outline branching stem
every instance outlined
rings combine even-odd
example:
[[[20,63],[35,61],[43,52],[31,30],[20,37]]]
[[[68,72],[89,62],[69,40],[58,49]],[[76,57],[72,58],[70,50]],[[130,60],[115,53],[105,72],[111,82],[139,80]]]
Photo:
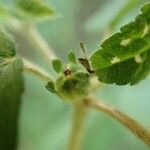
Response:
[[[96,109],[99,111],[101,111],[107,114],[118,121],[122,124],[128,129],[135,135],[138,137],[149,146],[150,146],[150,132],[141,125],[136,121],[122,112],[111,106],[101,101],[95,101],[87,98],[86,100],[85,98],[85,104],[89,107]]]

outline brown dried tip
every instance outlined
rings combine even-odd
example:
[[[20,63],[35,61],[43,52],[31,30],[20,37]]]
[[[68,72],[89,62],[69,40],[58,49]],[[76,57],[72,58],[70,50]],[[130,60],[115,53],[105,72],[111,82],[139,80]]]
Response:
[[[87,56],[86,48],[85,50],[85,45],[81,42],[79,42],[80,47],[83,53],[85,58],[89,58]]]
[[[84,66],[89,73],[92,74],[94,73],[94,70],[91,70],[91,69],[88,59],[84,58],[80,58],[78,59],[80,63]]]

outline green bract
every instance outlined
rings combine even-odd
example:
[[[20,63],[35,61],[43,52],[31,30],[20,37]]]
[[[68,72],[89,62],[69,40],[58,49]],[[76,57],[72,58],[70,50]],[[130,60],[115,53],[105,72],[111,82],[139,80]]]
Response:
[[[52,61],[52,65],[54,70],[58,73],[61,71],[62,67],[62,62],[58,59],[56,59]]]
[[[50,81],[46,86],[49,91],[56,93],[63,98],[67,100],[73,100],[80,99],[84,96],[85,96],[90,92],[88,91],[90,84],[90,76],[86,71],[85,69],[80,66],[78,66],[74,64],[70,63],[63,67],[63,68],[60,73],[59,73],[57,78],[55,82],[56,83],[54,83]]]
[[[72,52],[74,51],[70,51],[68,54],[68,58],[70,63],[76,64],[76,58],[74,53]]]
[[[49,81],[46,86],[47,89],[53,93],[57,93],[55,85],[55,83],[51,81]]]
[[[90,61],[93,68],[96,72],[96,74],[98,77],[100,81],[107,83],[115,83],[118,85],[124,85],[129,83],[132,85],[137,83],[143,79],[148,75],[150,68],[150,4],[146,4],[141,10],[142,12],[143,13],[136,17],[135,21],[128,24],[124,26],[119,30],[122,32],[119,32],[113,35],[109,38],[104,41],[101,46],[102,48],[94,53],[91,57]]]
[[[68,58],[69,62],[68,64],[64,64],[62,65],[61,61],[58,59],[52,61],[52,65],[54,70],[58,73],[58,77],[56,78],[55,82],[50,81],[46,86],[47,89],[52,92],[58,95],[65,100],[79,100],[84,97],[88,95],[90,87],[91,87],[90,80],[93,77],[87,71],[81,64],[76,62],[76,58],[74,53],[71,50],[68,54]]]
[[[19,112],[21,99],[21,95],[23,90],[23,84],[22,73],[23,67],[22,60],[19,58],[14,58],[14,57],[16,53],[16,48],[14,42],[10,36],[6,32],[1,29],[0,30],[0,112],[1,110],[0,117],[0,149],[3,150],[15,150],[16,148],[17,143],[18,123]]]

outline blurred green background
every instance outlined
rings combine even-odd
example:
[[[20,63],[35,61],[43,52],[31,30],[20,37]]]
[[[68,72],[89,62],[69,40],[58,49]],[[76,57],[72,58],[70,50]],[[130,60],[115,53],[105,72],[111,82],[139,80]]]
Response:
[[[82,41],[86,44],[89,54],[96,50],[113,19],[119,12],[123,18],[118,20],[113,24],[112,29],[113,32],[118,31],[120,26],[134,19],[142,5],[150,0],[129,0],[132,1],[128,8],[120,12],[126,4],[128,0],[71,0],[47,0],[47,2],[57,10],[60,15],[55,19],[39,23],[37,27],[42,35],[47,41],[50,46],[54,49],[57,55],[65,61],[68,51],[72,49],[79,54],[79,48],[78,41]],[[20,120],[20,141],[18,150],[66,150],[68,142],[70,130],[71,130],[72,112],[71,106],[49,92],[45,89],[45,85],[40,81],[31,75],[25,74],[25,94],[24,92]],[[94,111],[89,111],[89,115],[85,123],[85,127],[84,138],[81,150],[148,150],[149,148],[117,122],[106,115],[102,113]],[[112,85],[104,85],[100,87],[96,94],[98,98],[112,104],[124,112],[137,120],[147,128],[150,129],[150,77],[137,85],[132,87],[130,86],[123,86],[123,87]],[[42,57],[33,46],[29,45],[27,39],[22,38],[21,33],[12,32],[18,44],[19,51],[23,56],[47,69],[54,74],[51,70],[51,63],[47,64]],[[8,0],[1,0],[3,2],[7,4]]]

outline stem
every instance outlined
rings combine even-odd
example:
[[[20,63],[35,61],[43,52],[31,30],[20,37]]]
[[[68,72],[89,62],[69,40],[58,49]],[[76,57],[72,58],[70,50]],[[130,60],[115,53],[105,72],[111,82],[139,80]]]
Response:
[[[135,135],[138,137],[149,146],[150,146],[150,132],[141,125],[136,121],[122,112],[121,112],[115,108],[111,106],[100,101],[94,101],[90,99],[86,98],[88,99],[85,99],[85,104],[90,107],[99,110],[97,111],[101,111],[107,114],[118,121],[122,124],[128,129]]]
[[[23,59],[24,69],[25,71],[34,75],[38,77],[42,80],[47,83],[47,82],[52,80],[52,78],[48,73],[38,66],[30,62],[25,59]]]
[[[51,49],[46,41],[45,41],[36,28],[32,23],[26,22],[22,22],[17,19],[12,19],[11,21],[10,19],[10,25],[9,23],[8,27],[14,30],[16,31],[14,32],[18,32],[18,31],[22,34],[23,34],[26,39],[33,45],[33,47],[40,51],[41,53],[45,58],[48,62],[49,64],[51,60],[57,58],[55,54],[53,49]]]
[[[84,122],[86,114],[86,107],[82,104],[76,104],[72,105],[74,106],[74,115],[73,122],[73,126],[71,134],[69,146],[69,150],[79,150],[80,148],[80,146],[82,142],[82,137],[84,125]]]
[[[22,25],[23,27],[24,32],[26,36],[29,40],[33,46],[33,47],[37,46],[36,47],[43,55],[48,62],[49,63],[52,59],[56,59],[56,56],[54,52],[49,46],[47,43],[40,34],[35,27],[35,26],[29,23],[24,24]]]

